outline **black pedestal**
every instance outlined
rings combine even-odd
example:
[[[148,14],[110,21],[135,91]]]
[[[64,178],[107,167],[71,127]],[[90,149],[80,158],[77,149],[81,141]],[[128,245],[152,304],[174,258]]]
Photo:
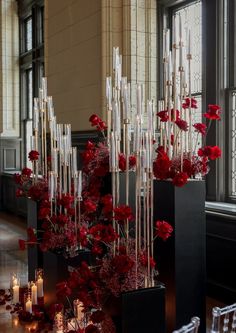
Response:
[[[205,228],[205,185],[204,181],[199,181],[191,180],[183,188],[174,187],[172,183],[167,181],[154,181],[154,221],[159,220],[166,220],[173,226],[174,230],[172,237],[166,241],[158,240],[155,244],[155,256],[160,274],[160,279],[166,286],[166,318],[168,327],[167,331],[170,332],[189,322],[192,316],[199,316],[201,320],[200,332],[205,332],[205,281],[206,277],[205,268],[205,241],[206,237]]]
[[[142,333],[146,332],[151,333],[165,333],[165,289],[163,285],[156,286],[158,287],[144,289],[127,292],[122,295],[122,333]]]
[[[90,265],[92,262],[92,257],[90,251],[85,250],[81,250],[76,257],[69,257],[67,258],[62,254],[48,251],[43,254],[44,283],[44,294],[45,308],[49,307],[52,303],[57,303],[56,290],[56,284],[63,281],[67,280],[69,276],[69,271],[74,268],[79,266],[82,261],[86,261]]]
[[[32,245],[34,246],[28,246],[28,277],[29,281],[34,281],[35,279],[35,269],[38,268],[42,268],[43,266],[43,255],[41,251],[37,245]],[[28,198],[27,202],[27,226],[35,229],[38,230],[40,229],[40,223],[38,219],[38,203]]]

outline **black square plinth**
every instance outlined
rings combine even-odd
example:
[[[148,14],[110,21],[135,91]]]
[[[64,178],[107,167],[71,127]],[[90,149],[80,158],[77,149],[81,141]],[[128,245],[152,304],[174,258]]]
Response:
[[[154,181],[154,221],[159,220],[166,220],[173,226],[174,230],[172,237],[166,241],[158,240],[155,244],[155,257],[160,275],[160,280],[165,284],[166,290],[166,310],[167,332],[171,332],[176,329],[189,322],[193,316],[199,316],[201,320],[200,332],[205,332],[205,295],[206,297],[205,288],[206,277],[205,256],[206,227],[205,220],[205,185],[204,181],[190,180],[184,187],[180,188],[173,186],[172,182],[166,181]]]

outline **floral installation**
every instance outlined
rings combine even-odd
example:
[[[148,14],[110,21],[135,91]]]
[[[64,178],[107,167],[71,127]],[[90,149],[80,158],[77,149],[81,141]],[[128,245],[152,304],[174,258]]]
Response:
[[[68,273],[68,279],[57,284],[57,295],[59,300],[65,298],[69,305],[72,298],[76,296],[83,305],[83,319],[78,319],[72,305],[65,315],[65,319],[74,319],[72,332],[115,332],[115,327],[107,312],[110,302],[118,299],[125,292],[138,289],[155,287],[158,273],[154,255],[154,242],[157,237],[167,242],[174,229],[168,221],[153,221],[153,183],[155,178],[159,180],[171,180],[174,186],[182,187],[192,178],[198,178],[198,175],[205,176],[209,170],[208,162],[221,156],[220,148],[216,146],[206,146],[198,147],[198,139],[200,135],[205,139],[209,127],[202,123],[192,124],[192,114],[197,108],[197,102],[191,95],[190,90],[187,98],[184,86],[180,84],[180,111],[177,107],[170,91],[162,109],[156,115],[153,101],[149,100],[144,103],[142,84],[136,86],[137,104],[133,115],[131,115],[131,104],[130,85],[125,77],[121,77],[121,56],[118,48],[114,48],[113,63],[114,76],[106,79],[107,124],[94,113],[89,119],[91,125],[101,134],[99,142],[88,141],[82,155],[82,170],[77,169],[77,149],[71,145],[71,125],[57,124],[51,97],[47,96],[46,81],[45,77],[38,99],[34,99],[34,130],[32,150],[28,156],[32,164],[32,169],[24,168],[21,174],[14,175],[18,186],[17,195],[29,197],[38,202],[38,218],[41,224],[40,230],[28,229],[28,239],[18,241],[22,250],[27,246],[38,245],[42,251],[61,251],[68,256],[78,255],[82,250],[89,250],[93,258],[91,266],[85,261]],[[220,108],[216,105],[210,105],[204,116],[209,122],[220,120]],[[125,196],[121,199],[120,190],[120,172],[124,173]],[[45,124],[49,118],[49,146],[46,150],[46,126],[41,129],[41,124]],[[131,175],[135,177],[135,188],[131,192],[129,188]],[[160,136],[156,135],[156,117],[160,120]],[[64,315],[61,310],[58,317],[58,326],[63,321]],[[167,90],[171,88],[172,72],[167,83]],[[142,126],[145,112],[147,116],[147,127]],[[135,196],[135,206],[131,206],[131,196]],[[183,77],[180,71],[180,83]],[[170,63],[170,56],[165,65]],[[188,62],[191,58],[189,53]]]

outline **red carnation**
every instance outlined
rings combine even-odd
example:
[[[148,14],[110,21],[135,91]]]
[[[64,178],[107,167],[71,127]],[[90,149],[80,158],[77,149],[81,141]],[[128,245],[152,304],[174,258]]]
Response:
[[[126,169],[126,158],[124,154],[119,154],[119,168],[121,171],[125,171]]]
[[[105,122],[103,121],[102,120],[102,119],[95,114],[94,113],[91,117],[90,115],[89,121],[91,122],[91,126],[94,126],[92,127],[96,126],[97,130],[102,131],[106,129],[107,127]]]
[[[171,166],[171,162],[169,158],[166,153],[159,153],[157,159],[154,161],[153,166],[153,171],[156,178],[159,179],[164,180],[162,179],[167,179],[169,175],[169,170]]]
[[[186,109],[190,107],[190,101],[191,103],[191,108],[193,108],[197,109],[197,100],[194,98],[189,99],[191,98],[185,98],[185,103],[182,104],[183,108]]]
[[[23,195],[23,190],[22,190],[18,188],[17,190],[16,188],[16,197],[22,197]]]
[[[143,266],[146,267],[148,266],[148,256],[146,254],[142,254],[140,257],[140,261]],[[155,260],[151,257],[150,258],[150,266],[151,268],[155,268],[156,264]]]
[[[122,205],[120,206],[115,208],[114,211],[115,215],[114,217],[116,221],[122,222],[126,220],[130,220],[129,221],[133,219],[132,211],[130,207],[126,205]]]
[[[106,195],[101,198],[101,202],[104,206],[103,205],[103,210],[102,210],[105,215],[110,214],[112,212],[113,206],[112,195],[110,194],[108,194]]]
[[[86,144],[86,150],[91,150],[95,148],[95,144],[92,142],[88,140]]]
[[[93,213],[95,212],[97,208],[96,204],[92,201],[88,199],[83,202],[85,211],[87,213]]]
[[[161,122],[167,122],[169,118],[168,115],[168,111],[166,110],[165,110],[158,112],[157,115],[160,119]]]
[[[33,228],[29,227],[27,228],[28,242],[32,243],[36,243],[37,242],[37,238],[35,234],[35,230]]]
[[[29,152],[28,157],[31,162],[38,160],[39,156],[39,152],[35,150],[33,150]]]
[[[188,129],[188,124],[185,120],[181,119],[177,119],[175,122],[175,124],[181,129],[179,130],[187,131]]]
[[[22,251],[26,249],[26,241],[21,239],[20,238],[18,242],[20,250],[22,250]]]
[[[171,121],[173,121],[179,119],[180,115],[180,114],[179,110],[177,110],[171,109]]]
[[[21,185],[22,183],[21,174],[17,173],[14,174],[14,179],[15,183]]]
[[[132,169],[136,166],[136,157],[134,155],[130,155],[132,156],[129,156],[129,168]]]
[[[173,228],[168,222],[164,221],[156,221],[156,236],[160,237],[161,238],[165,241],[166,240],[170,237],[173,230]]]
[[[22,169],[22,175],[29,177],[30,177],[31,173],[32,175],[32,170],[26,167]]]
[[[203,157],[207,157],[212,160],[214,160],[220,157],[221,157],[221,149],[217,146],[205,146],[204,148],[200,148],[198,151],[198,156]]]
[[[111,264],[112,265],[115,272],[119,274],[124,274],[131,270],[134,265],[134,261],[127,255],[117,255],[112,259]]]
[[[188,178],[188,174],[185,172],[180,172],[178,173],[174,176],[174,177],[172,181],[175,186],[180,187],[184,186],[187,182]]]
[[[222,119],[220,117],[220,112],[221,114],[220,110],[221,110],[220,106],[216,105],[210,105],[212,104],[208,105],[208,110],[205,114],[204,112],[204,117],[209,119],[212,120],[218,120]]]
[[[196,132],[197,132],[203,135],[204,136],[206,135],[206,131],[207,127],[205,124],[201,123],[196,123],[192,126],[195,128]]]
[[[48,207],[43,207],[39,209],[38,217],[40,221],[41,220],[47,218],[50,214],[51,213],[51,209]]]

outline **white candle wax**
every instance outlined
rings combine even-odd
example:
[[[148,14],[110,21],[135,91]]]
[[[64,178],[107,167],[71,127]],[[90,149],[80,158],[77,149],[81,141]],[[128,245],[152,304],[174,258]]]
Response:
[[[32,284],[31,289],[31,294],[32,304],[35,305],[37,304],[37,286],[34,284]]]
[[[32,313],[32,303],[30,299],[29,298],[26,302],[25,307],[26,311],[30,313]]]
[[[39,276],[36,283],[37,283],[37,297],[40,298],[44,296],[43,287],[43,278],[40,276]]]
[[[17,277],[13,276],[12,281],[12,285],[14,286],[18,285],[18,281]]]
[[[15,304],[19,303],[19,285],[13,285],[13,304]]]

